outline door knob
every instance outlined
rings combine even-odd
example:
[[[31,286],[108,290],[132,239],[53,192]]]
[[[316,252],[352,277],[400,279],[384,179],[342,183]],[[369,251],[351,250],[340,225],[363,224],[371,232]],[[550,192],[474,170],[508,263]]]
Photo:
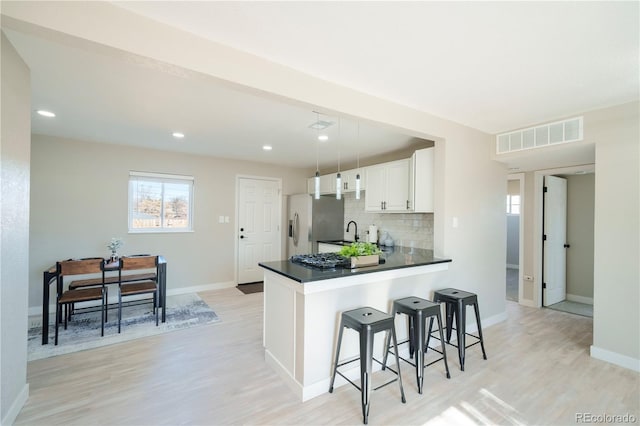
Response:
[[[243,235],[241,235],[240,238],[243,239],[246,237]]]
[[[240,231],[243,232],[244,230],[244,228],[240,228]]]

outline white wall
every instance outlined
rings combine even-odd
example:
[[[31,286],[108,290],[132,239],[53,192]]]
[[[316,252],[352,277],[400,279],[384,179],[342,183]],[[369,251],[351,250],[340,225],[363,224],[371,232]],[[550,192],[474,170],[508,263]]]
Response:
[[[122,237],[125,243],[118,254],[153,253],[164,255],[167,260],[167,291],[185,287],[233,283],[235,270],[236,206],[236,175],[282,178],[283,195],[305,191],[307,170],[276,167],[271,165],[121,146],[63,139],[33,134],[32,148],[30,269],[29,276],[29,306],[39,312],[42,296],[42,271],[59,260],[74,257],[109,256],[106,245],[112,237]],[[194,233],[178,233],[128,234],[128,178],[129,170],[194,175]],[[221,216],[230,216],[230,223],[219,224],[217,219]],[[283,236],[286,211],[283,207]]]
[[[640,104],[636,102],[603,110],[585,117],[585,125],[592,122],[592,127],[584,130],[591,130],[596,141],[596,156],[594,230],[594,336],[591,352],[592,356],[622,365],[640,372],[640,270],[638,263],[640,254]]]
[[[1,37],[1,91],[0,190],[0,373],[1,380],[0,395],[0,425],[11,425],[28,397],[29,390],[26,380],[27,322],[28,257],[29,230],[30,116],[30,75],[27,67],[3,33]]]

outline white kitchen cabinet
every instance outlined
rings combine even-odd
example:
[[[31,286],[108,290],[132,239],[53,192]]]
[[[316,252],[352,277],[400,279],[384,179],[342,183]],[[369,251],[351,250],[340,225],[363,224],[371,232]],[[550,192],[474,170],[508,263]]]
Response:
[[[320,178],[320,195],[335,194],[336,192],[336,175],[334,172],[333,174],[321,175]],[[315,194],[315,177],[307,178],[307,190],[309,194]]]
[[[334,194],[336,193],[336,173],[325,175],[320,176],[320,191],[321,195]]]
[[[365,193],[365,211],[390,212],[405,212],[410,211],[410,185],[411,159],[405,159],[367,167],[366,171],[367,189]]]
[[[365,190],[365,169],[363,168],[358,169],[348,170],[341,173],[342,181],[342,189],[344,193],[356,192],[356,178],[359,173],[360,175],[360,186],[361,190]]]
[[[425,148],[420,150],[415,151],[411,159],[412,165],[411,169],[410,208],[412,212],[426,213],[430,213],[434,211],[434,148]]]
[[[359,172],[361,179],[361,190],[365,191],[365,168],[360,168],[341,172],[342,188],[343,193],[355,192],[356,188],[356,177]],[[322,195],[331,194],[335,194],[337,189],[336,185],[337,173],[330,173],[332,174],[320,175],[320,192]],[[309,194],[313,194],[315,190],[314,178],[312,177],[307,179],[307,189]]]

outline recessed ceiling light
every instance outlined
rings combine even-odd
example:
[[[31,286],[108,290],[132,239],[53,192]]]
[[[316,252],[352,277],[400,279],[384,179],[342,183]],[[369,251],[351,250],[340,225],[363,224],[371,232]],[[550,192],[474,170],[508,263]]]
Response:
[[[186,137],[185,136],[183,133],[179,132],[176,132],[172,133],[172,136],[176,138],[180,138],[179,139]]]
[[[272,146],[268,145],[264,145],[262,148],[263,150],[268,151],[272,150]]]
[[[322,134],[324,135],[319,135],[318,138],[319,141],[327,141],[329,139],[328,135],[326,135]]]
[[[43,110],[37,110],[36,112],[40,115],[42,116],[51,118],[56,116],[55,113],[49,111]]]

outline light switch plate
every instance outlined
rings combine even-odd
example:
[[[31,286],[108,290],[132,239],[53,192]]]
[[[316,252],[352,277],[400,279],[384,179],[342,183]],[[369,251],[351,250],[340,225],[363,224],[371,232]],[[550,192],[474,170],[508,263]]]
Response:
[[[225,220],[223,219],[225,219],[224,216],[219,216],[219,223],[224,223]]]

